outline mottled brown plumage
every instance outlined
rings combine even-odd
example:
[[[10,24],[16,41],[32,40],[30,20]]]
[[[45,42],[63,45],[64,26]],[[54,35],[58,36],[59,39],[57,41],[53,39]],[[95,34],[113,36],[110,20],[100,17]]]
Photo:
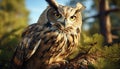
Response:
[[[31,25],[27,27],[25,31],[24,31],[22,35],[22,39],[20,43],[17,47],[12,60],[12,66],[11,64],[12,69],[50,69],[51,66],[48,65],[60,65],[60,63],[66,63],[69,61],[69,57],[76,49],[77,48],[80,36],[81,28],[82,23],[81,10],[83,7],[83,5],[79,3],[77,3],[76,7],[72,7],[64,6],[58,4],[53,0],[51,0],[52,4],[56,4],[55,5],[51,5],[51,2],[48,7],[43,13],[40,17],[37,23]],[[57,7],[57,10],[55,7],[55,10],[53,6]]]

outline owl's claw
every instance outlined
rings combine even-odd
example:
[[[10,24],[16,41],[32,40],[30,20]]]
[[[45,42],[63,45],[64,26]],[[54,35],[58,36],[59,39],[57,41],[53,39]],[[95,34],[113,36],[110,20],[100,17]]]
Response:
[[[58,63],[52,63],[54,64],[50,64],[48,67],[48,69],[55,69],[60,67],[60,64]]]
[[[65,60],[60,61],[55,63],[50,64],[48,69],[55,69],[61,67],[63,65],[65,65],[69,63],[69,61]]]
[[[68,64],[70,62],[67,60],[63,60],[63,64]]]

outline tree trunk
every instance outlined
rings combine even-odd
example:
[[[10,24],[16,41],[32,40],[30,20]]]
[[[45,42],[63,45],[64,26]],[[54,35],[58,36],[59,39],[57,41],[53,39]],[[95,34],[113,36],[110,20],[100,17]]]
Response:
[[[109,0],[98,0],[100,1],[99,4],[99,10],[100,18],[99,16],[100,24],[100,29],[101,33],[104,37],[105,38],[105,42],[109,43],[108,44],[112,43],[112,39],[111,28],[110,16],[108,14],[104,13],[109,10]]]

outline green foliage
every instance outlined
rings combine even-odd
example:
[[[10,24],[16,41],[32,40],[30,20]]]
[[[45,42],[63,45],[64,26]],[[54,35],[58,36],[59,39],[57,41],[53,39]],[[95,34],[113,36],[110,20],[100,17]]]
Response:
[[[93,69],[95,68],[96,69],[120,69],[120,44],[118,43],[119,44],[114,44],[110,46],[105,45],[103,44],[104,42],[103,36],[99,34],[95,34],[92,36],[87,36],[84,34],[82,34],[81,43],[79,48],[80,52],[79,50],[80,53],[85,53],[85,55],[87,59],[90,63],[89,65],[91,66],[92,64],[93,68],[92,68]],[[92,69],[90,68],[88,68],[90,69]],[[93,60],[95,61],[92,61]]]
[[[81,39],[78,49],[74,49],[76,50],[72,56],[69,57],[72,59],[77,55],[78,55],[78,53],[83,55],[79,58],[83,58],[88,60],[89,61],[88,68],[89,69],[120,69],[120,43],[117,44],[117,43],[110,46],[105,45],[104,43],[104,39],[102,35],[100,34],[94,34],[93,36],[89,36],[83,33],[82,32]]]
[[[15,48],[16,45],[17,47],[17,44],[20,38],[20,35],[22,31],[27,25],[28,19],[28,15],[29,13],[25,7],[24,0],[0,0],[0,67],[2,63],[3,68],[7,69],[5,68],[7,67],[9,62],[11,59],[11,57]]]
[[[101,49],[104,41],[103,38],[103,36],[98,34],[94,34],[93,36],[88,36],[84,34],[82,34],[81,40],[80,44],[81,43],[80,47],[78,48],[82,50],[79,51],[84,51],[88,53],[91,53],[96,51],[97,49],[97,51]]]

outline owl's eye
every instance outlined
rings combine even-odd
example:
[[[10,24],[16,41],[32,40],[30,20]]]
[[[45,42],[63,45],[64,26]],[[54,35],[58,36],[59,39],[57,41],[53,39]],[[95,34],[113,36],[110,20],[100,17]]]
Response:
[[[72,16],[71,15],[70,20],[72,20],[72,21],[76,19],[76,16]]]
[[[60,18],[62,16],[60,14],[56,13],[54,13],[54,15],[56,18]]]

